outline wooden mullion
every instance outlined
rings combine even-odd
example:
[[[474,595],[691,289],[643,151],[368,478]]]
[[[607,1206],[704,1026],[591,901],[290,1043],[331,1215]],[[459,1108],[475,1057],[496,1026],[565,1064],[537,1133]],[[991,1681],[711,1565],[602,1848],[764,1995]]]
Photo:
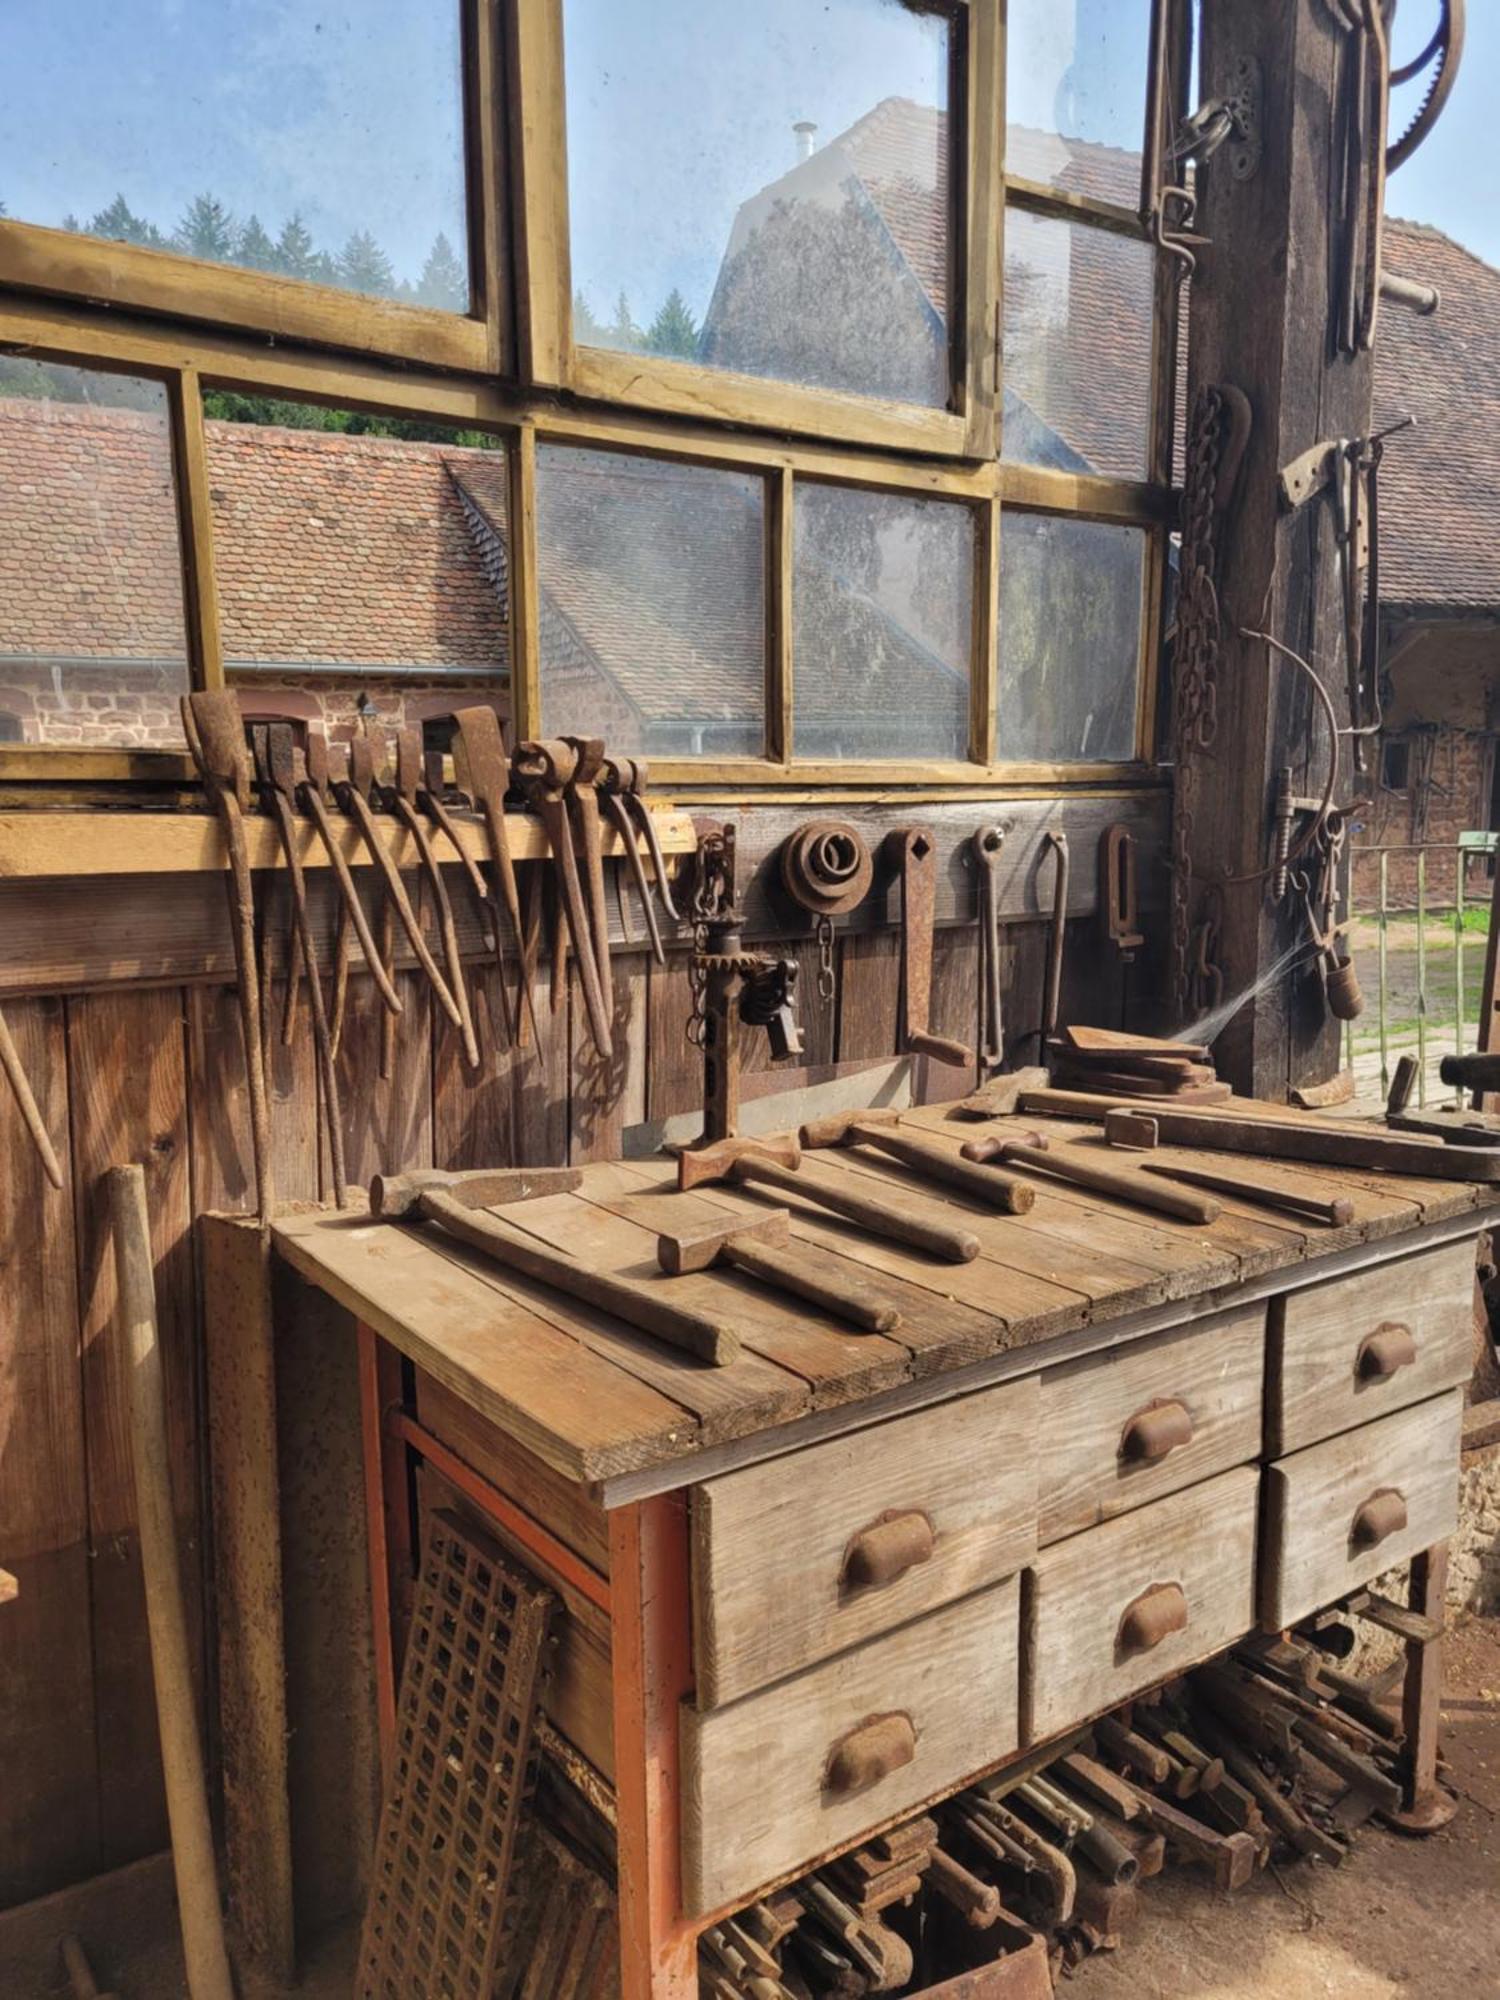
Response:
[[[1138,760],[1148,764],[1156,761],[1160,747],[1156,741],[1156,716],[1160,669],[1162,612],[1164,599],[1167,535],[1165,528],[1154,528],[1148,535],[1143,567],[1141,638],[1137,678],[1137,707],[1135,741]]]
[[[989,768],[996,761],[997,745],[999,654],[998,610],[999,602],[1000,518],[999,501],[991,501],[975,509],[975,548],[970,683],[970,756],[975,763]]]
[[[215,564],[210,482],[200,380],[195,370],[186,367],[167,382],[182,566],[184,623],[191,682],[197,688],[215,688],[225,685],[220,611]]]
[[[767,623],[765,753],[769,762],[785,770],[793,756],[794,738],[795,566],[795,481],[789,468],[774,472],[768,482],[766,596]]]
[[[1006,202],[1010,205],[1034,214],[1095,227],[1142,241],[1150,241],[1150,232],[1137,211],[1108,201],[1008,175],[1005,184]]]
[[[962,304],[963,350],[955,355],[955,374],[964,390],[968,454],[975,459],[995,459],[999,451],[1002,384],[1004,161],[1004,11],[992,0],[968,6],[964,20],[962,73],[952,80],[949,99],[965,106],[963,210],[957,220],[957,242],[964,267],[949,294]]]
[[[500,375],[511,371],[511,275],[506,228],[505,97],[502,38],[497,17],[498,0],[464,0],[465,145],[468,233],[472,307],[488,333],[488,371]]]
[[[509,446],[511,476],[509,630],[511,688],[512,741],[519,742],[541,735],[542,719],[537,521],[537,438],[531,425],[522,425]]]
[[[1006,461],[999,469],[999,496],[1003,504],[1046,513],[1075,515],[1104,521],[1145,526],[1176,521],[1177,496],[1169,486],[1062,471]]]
[[[506,83],[513,175],[512,221],[516,280],[516,335],[518,370],[521,381],[550,387],[573,386],[575,373],[572,329],[562,0],[512,0]]]

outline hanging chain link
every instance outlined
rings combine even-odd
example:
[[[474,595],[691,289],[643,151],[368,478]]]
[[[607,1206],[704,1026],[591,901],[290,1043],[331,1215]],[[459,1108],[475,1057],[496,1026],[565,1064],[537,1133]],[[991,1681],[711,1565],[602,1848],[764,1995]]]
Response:
[[[826,914],[818,919],[816,927],[818,959],[817,989],[820,1000],[827,1004],[833,1001],[836,990],[836,982],[834,952],[834,929],[832,918]]]
[[[1211,980],[1213,939],[1206,935],[1194,939],[1192,920],[1193,847],[1200,758],[1212,750],[1217,734],[1217,682],[1221,639],[1214,526],[1216,498],[1225,433],[1225,398],[1218,387],[1208,384],[1198,393],[1189,430],[1183,494],[1178,598],[1173,639],[1173,710],[1174,804],[1170,901],[1172,997],[1179,1021],[1186,1020],[1195,998]]]
[[[697,846],[690,913],[694,944],[688,962],[688,978],[692,1004],[685,1035],[691,1046],[702,1049],[707,1031],[705,1001],[712,926],[726,916],[732,908],[732,891],[728,872],[725,835],[721,828],[702,833]]]

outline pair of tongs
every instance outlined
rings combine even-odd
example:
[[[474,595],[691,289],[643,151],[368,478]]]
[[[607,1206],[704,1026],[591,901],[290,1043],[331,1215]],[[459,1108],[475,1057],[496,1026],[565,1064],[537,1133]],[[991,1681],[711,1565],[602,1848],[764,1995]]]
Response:
[[[665,954],[637,834],[644,840],[663,909],[674,925],[683,922],[672,898],[663,855],[653,817],[643,797],[650,773],[645,761],[626,758],[604,758],[598,782],[599,797],[619,834],[632,871],[648,930],[652,953],[657,965],[665,965]],[[620,897],[622,928],[630,939],[624,895]]]

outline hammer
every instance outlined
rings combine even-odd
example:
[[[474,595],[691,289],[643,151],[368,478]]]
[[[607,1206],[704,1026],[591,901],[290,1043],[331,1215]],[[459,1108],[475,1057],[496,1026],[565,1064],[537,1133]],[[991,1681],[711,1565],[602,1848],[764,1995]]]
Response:
[[[663,1271],[676,1276],[726,1264],[772,1287],[812,1302],[864,1332],[890,1332],[901,1324],[901,1313],[871,1288],[857,1282],[842,1283],[823,1274],[828,1260],[820,1255],[799,1254],[789,1247],[790,1212],[780,1208],[758,1218],[733,1217],[658,1236],[658,1261]]]
[[[686,1190],[727,1180],[743,1185],[772,1187],[783,1193],[799,1195],[882,1239],[906,1244],[947,1261],[960,1263],[972,1261],[979,1253],[979,1240],[969,1229],[930,1221],[866,1194],[805,1179],[800,1172],[802,1151],[796,1139],[776,1135],[757,1139],[737,1137],[681,1150],[679,1158],[679,1189]]]
[[[671,1301],[657,1287],[591,1268],[567,1254],[549,1247],[488,1209],[578,1188],[583,1178],[577,1169],[516,1169],[491,1172],[449,1173],[431,1169],[374,1178],[369,1189],[371,1216],[381,1220],[423,1219],[439,1223],[450,1235],[542,1285],[561,1291],[717,1366],[729,1365],[739,1354],[739,1337],[729,1326]]]
[[[1025,1213],[1035,1205],[1035,1190],[1026,1180],[956,1156],[939,1143],[893,1129],[901,1114],[893,1110],[829,1115],[801,1126],[801,1145],[810,1150],[831,1146],[865,1145],[883,1152],[931,1179],[950,1185],[993,1208],[1013,1214]]]
[[[1221,1212],[1221,1204],[1212,1198],[1154,1184],[1135,1173],[1088,1159],[1067,1149],[1046,1148],[1021,1140],[1008,1140],[993,1136],[968,1142],[961,1149],[964,1159],[977,1162],[1003,1161],[1064,1180],[1099,1193],[1187,1222],[1203,1225],[1211,1224]]]

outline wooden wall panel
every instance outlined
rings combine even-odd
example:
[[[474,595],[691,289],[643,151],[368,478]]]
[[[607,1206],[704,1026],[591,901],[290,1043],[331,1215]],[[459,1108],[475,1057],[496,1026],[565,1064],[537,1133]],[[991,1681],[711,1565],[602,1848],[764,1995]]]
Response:
[[[518,1052],[514,1073],[515,1158],[518,1164],[535,1165],[565,1164],[568,1156],[569,1120],[570,1025],[566,991],[559,1006],[553,1007],[551,970],[546,963],[538,966],[536,978],[536,1039]]]
[[[203,985],[184,989],[190,1096],[193,1212],[251,1212],[256,1204],[243,1044],[237,995],[232,986]],[[272,986],[265,1044],[275,1189],[278,1201],[317,1201],[320,1197],[317,1072],[305,993],[300,1006],[291,1049],[283,1046],[279,1030],[286,984],[277,980]]]
[[[666,967],[650,966],[647,991],[649,1064],[646,1116],[658,1122],[702,1106],[702,1056],[686,1039],[692,1004],[686,952],[668,952]]]
[[[506,1034],[500,975],[492,960],[467,967],[469,996],[482,1061],[478,1070],[471,1071],[465,1062],[461,1034],[435,1009],[432,1058],[433,1164],[454,1171],[508,1164],[516,1158],[517,1073],[527,1054],[514,1048]],[[509,966],[506,989],[514,1005],[517,985]]]
[[[118,1866],[163,1845],[167,1835],[136,1527],[122,1340],[116,1321],[116,1286],[102,1178],[109,1167],[131,1161],[144,1166],[154,1254],[158,1320],[168,1407],[172,1484],[195,1640],[201,1655],[199,1352],[195,1322],[184,1010],[182,992],[169,989],[84,996],[68,1003],[67,1030],[83,1364],[84,1419],[92,1557],[93,1630],[102,1865]]]
[[[970,925],[938,930],[934,940],[930,1017],[931,1031],[962,1041],[977,1056],[980,1027],[980,949],[977,929]],[[920,1103],[938,1102],[970,1090],[978,1080],[978,1060],[965,1067],[941,1063],[928,1056],[917,1061],[913,1090],[915,1100]]]
[[[75,1253],[71,1186],[53,1190],[7,1094],[0,1109],[0,1564],[18,1577],[20,1595],[0,1611],[0,1884],[0,1906],[35,1895],[97,1866],[98,1824],[83,1412],[78,1348]],[[5,1015],[65,1175],[69,1164],[64,1005],[54,1000],[11,1003]]]
[[[581,993],[576,964],[570,963],[571,1105],[569,1159],[573,1164],[620,1157],[623,1127],[642,1122],[645,1116],[648,1031],[648,954],[615,952],[612,962],[612,1050],[606,1058],[595,1047]]]
[[[837,1058],[840,1062],[892,1056],[896,1051],[900,973],[899,938],[893,930],[867,934],[851,934],[840,941],[838,976],[838,1035]]]
[[[395,1021],[394,1067],[390,1079],[380,1076],[383,1005],[371,979],[360,974],[351,978],[336,1073],[344,1124],[346,1173],[352,1185],[364,1185],[376,1174],[433,1164],[433,1077],[429,989],[424,976],[400,972],[395,980],[404,1011]]]

